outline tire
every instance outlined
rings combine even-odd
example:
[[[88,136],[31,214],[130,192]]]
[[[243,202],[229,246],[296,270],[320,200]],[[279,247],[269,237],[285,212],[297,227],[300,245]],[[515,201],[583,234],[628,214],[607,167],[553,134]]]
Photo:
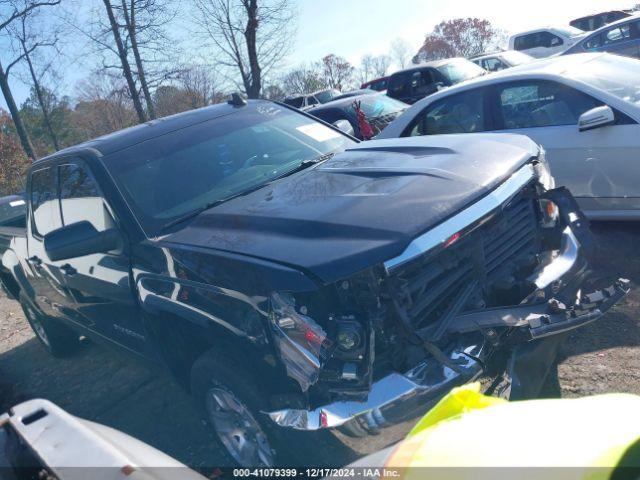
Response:
[[[27,320],[39,341],[51,355],[58,358],[62,358],[70,356],[78,350],[80,343],[78,334],[69,328],[61,324],[54,319],[47,317],[34,308],[29,300],[21,293],[19,298],[20,304]]]
[[[223,456],[228,465],[244,467],[273,467],[282,461],[282,450],[278,448],[285,445],[282,437],[283,433],[261,412],[268,411],[267,395],[249,369],[241,360],[237,360],[227,352],[218,349],[205,352],[194,364],[191,371],[191,392],[199,410],[205,420],[212,429]]]

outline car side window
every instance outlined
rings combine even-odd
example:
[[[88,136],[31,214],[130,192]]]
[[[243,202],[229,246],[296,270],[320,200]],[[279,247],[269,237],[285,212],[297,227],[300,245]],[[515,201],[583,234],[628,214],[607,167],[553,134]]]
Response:
[[[563,45],[564,42],[561,37],[558,36],[549,32],[540,32],[541,38],[540,45],[546,47],[554,47],[558,46]]]
[[[599,34],[587,39],[584,43],[584,48],[587,50],[600,48],[603,44],[603,34]]]
[[[427,91],[434,81],[432,73],[428,70],[421,70],[413,73],[411,79],[411,87],[413,92],[420,93]]]
[[[524,50],[536,47],[535,42],[535,38],[536,34],[528,34],[516,38],[514,42],[514,50]]]
[[[416,117],[403,136],[414,136],[444,134],[481,132],[486,130],[484,110],[484,90],[475,90],[456,94],[437,101],[430,105]]]
[[[499,87],[497,96],[498,102],[498,113],[502,120],[504,129],[514,129],[577,124],[579,115],[602,104],[589,96],[570,87],[555,82],[543,81],[534,81],[532,82],[521,82],[514,84],[509,84]]]
[[[42,236],[62,226],[57,190],[57,181],[55,168],[49,167],[35,170],[31,173],[31,202],[32,230],[35,235]]]
[[[484,60],[483,59],[483,63],[482,67],[486,70],[492,72],[498,71],[507,68],[506,64],[503,63],[500,59],[496,58],[488,58]]]
[[[630,23],[607,30],[603,35],[605,45],[611,44],[627,40],[631,37],[631,32]]]
[[[87,166],[82,161],[58,165],[58,171],[60,187],[60,202],[64,226],[83,221],[89,221],[99,232],[114,227],[114,222],[106,206],[98,185]]]

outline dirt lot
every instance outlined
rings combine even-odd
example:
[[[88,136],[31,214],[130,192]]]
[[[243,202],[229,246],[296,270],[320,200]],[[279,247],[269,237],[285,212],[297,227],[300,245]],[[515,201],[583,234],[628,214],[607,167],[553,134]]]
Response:
[[[49,357],[35,339],[17,303],[2,297],[0,301],[0,411],[4,411],[15,403],[35,397],[47,398],[76,415],[118,428],[147,442],[192,466],[213,465],[219,462],[213,440],[192,408],[189,397],[167,377],[137,364],[122,354],[94,344],[88,344],[73,358],[60,360]],[[557,382],[552,380],[547,387],[547,393],[559,392],[564,398],[608,392],[628,392],[640,394],[640,332],[638,314],[640,303],[640,289],[636,289],[600,321],[573,333],[566,341],[561,352]],[[597,238],[599,251],[596,266],[604,271],[631,279],[635,289],[640,283],[640,257],[637,246],[640,239],[640,224],[597,224],[592,227]]]

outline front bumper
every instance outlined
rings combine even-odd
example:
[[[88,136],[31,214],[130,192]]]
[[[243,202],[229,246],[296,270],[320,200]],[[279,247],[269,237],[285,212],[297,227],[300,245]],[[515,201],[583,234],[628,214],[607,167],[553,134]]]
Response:
[[[554,360],[563,333],[592,322],[600,317],[629,291],[628,280],[620,279],[604,289],[584,295],[581,288],[591,275],[586,261],[591,249],[588,223],[577,207],[572,197],[563,191],[554,191],[553,201],[560,205],[564,229],[558,255],[533,275],[530,279],[537,288],[536,294],[539,301],[520,306],[502,307],[459,315],[450,322],[447,330],[467,338],[471,332],[483,332],[485,339],[491,340],[497,329],[509,330],[508,337],[518,339],[508,366],[508,377],[514,380],[510,393],[512,398],[521,398],[536,394],[532,385],[540,386]],[[266,413],[278,426],[302,430],[314,430],[337,427],[349,434],[356,432],[376,433],[381,428],[393,425],[425,413],[445,394],[453,387],[472,381],[483,373],[485,356],[483,341],[474,345],[462,345],[445,353],[449,360],[446,365],[430,357],[404,374],[393,373],[374,383],[366,401],[339,401],[310,410],[300,409],[285,409]],[[537,368],[522,367],[524,363],[536,364]]]

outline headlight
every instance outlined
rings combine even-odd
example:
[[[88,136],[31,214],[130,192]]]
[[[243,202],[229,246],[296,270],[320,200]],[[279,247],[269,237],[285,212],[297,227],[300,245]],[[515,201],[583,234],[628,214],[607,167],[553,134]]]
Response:
[[[537,164],[535,165],[535,169],[540,183],[546,190],[550,190],[555,188],[555,180],[551,173],[548,163],[546,159],[546,153],[541,146]]]
[[[555,180],[550,171],[546,158],[546,154],[542,146],[540,152],[538,159],[538,162],[535,166],[536,173],[539,181],[546,191],[555,188]],[[546,227],[552,227],[556,223],[559,213],[557,206],[550,200],[543,199],[539,201],[543,216],[543,225]]]
[[[282,360],[286,367],[288,375],[299,383],[304,392],[318,380],[324,346],[326,339],[326,333],[311,317],[307,316],[304,308],[296,310],[295,300],[292,295],[280,292],[274,292],[271,296],[271,323],[274,334],[274,338],[279,349]]]

